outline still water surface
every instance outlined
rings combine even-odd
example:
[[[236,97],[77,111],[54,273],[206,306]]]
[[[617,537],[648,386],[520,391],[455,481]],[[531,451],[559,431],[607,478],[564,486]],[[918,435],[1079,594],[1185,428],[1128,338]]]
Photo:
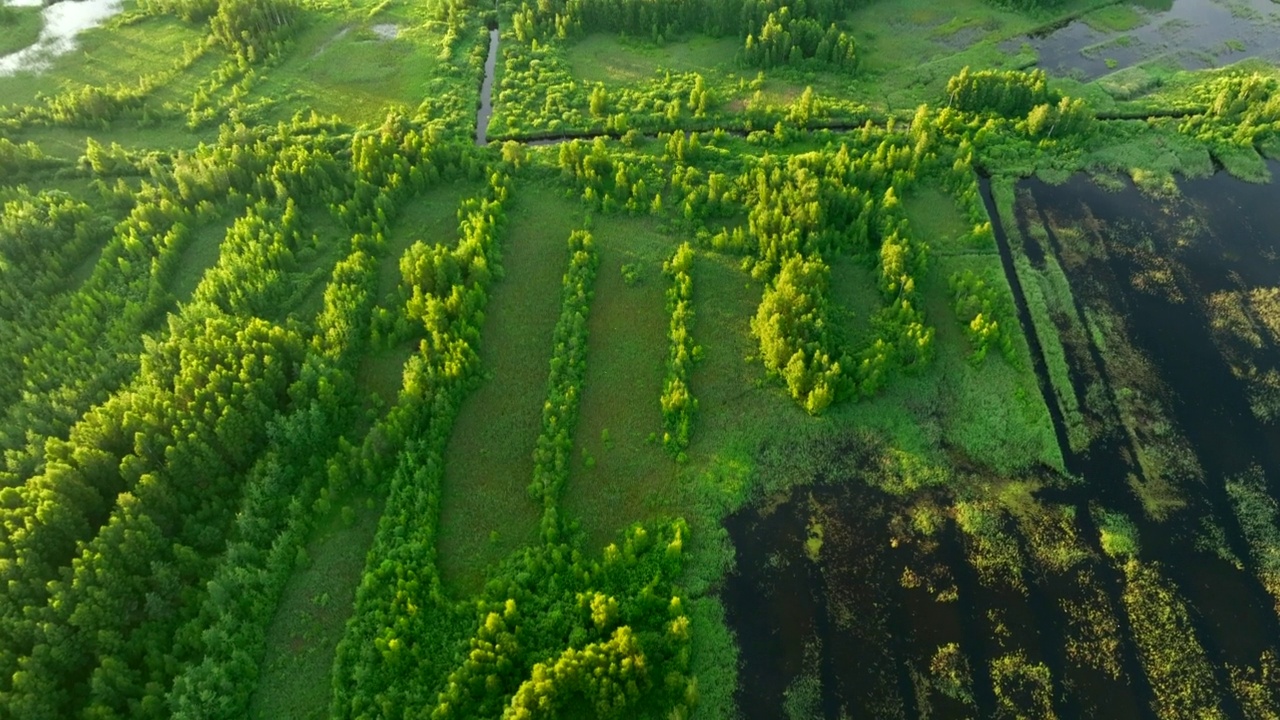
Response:
[[[42,10],[43,28],[37,42],[28,47],[0,58],[0,76],[6,76],[25,71],[37,72],[46,69],[53,59],[74,49],[76,36],[83,31],[97,26],[123,10],[123,0],[69,0],[51,5]],[[9,5],[17,7],[39,7],[43,0],[10,0]]]
[[[1111,31],[1096,29],[1078,19],[1038,37],[1023,38],[1016,43],[1027,42],[1039,53],[1039,66],[1050,73],[1076,76],[1083,80],[1091,80],[1121,69],[1155,59],[1168,60],[1186,69],[1217,67],[1254,57],[1280,62],[1280,5],[1268,0],[1237,0],[1230,3],[1219,0],[1172,0],[1146,9],[1134,5],[1145,18],[1140,26],[1126,31]]]

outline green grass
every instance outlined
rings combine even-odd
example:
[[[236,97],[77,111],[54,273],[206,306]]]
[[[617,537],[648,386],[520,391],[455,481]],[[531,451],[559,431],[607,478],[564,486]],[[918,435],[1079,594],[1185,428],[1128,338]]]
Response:
[[[1093,29],[1106,32],[1123,32],[1132,30],[1145,24],[1148,20],[1146,15],[1127,4],[1118,4],[1098,9],[1084,15],[1081,19]]]
[[[145,75],[172,68],[184,55],[184,44],[193,46],[201,42],[206,28],[167,17],[155,17],[133,24],[91,29],[77,37],[77,49],[54,59],[49,70],[39,73],[24,72],[0,78],[0,97],[6,103],[31,104],[37,93],[53,94],[62,89],[89,84],[101,87],[124,83],[132,84]]]
[[[304,233],[310,232],[310,245],[305,240],[295,255],[298,265],[293,296],[278,310],[282,320],[286,315],[309,320],[314,317],[323,309],[324,293],[332,276],[334,266],[350,251],[349,232],[322,206],[304,211],[307,222]]]
[[[170,282],[170,291],[179,302],[186,302],[191,298],[205,272],[217,264],[221,253],[221,245],[235,218],[227,217],[219,222],[211,222],[195,229],[187,245],[179,256],[175,276]]]
[[[694,367],[689,382],[698,404],[689,451],[690,463],[679,468],[680,508],[690,523],[685,586],[694,598],[691,606],[694,634],[691,671],[699,678],[700,701],[693,717],[706,720],[734,716],[738,662],[736,645],[724,619],[724,607],[712,591],[733,563],[734,552],[720,519],[745,504],[754,492],[765,492],[786,479],[756,474],[757,457],[761,444],[772,438],[798,438],[828,424],[808,416],[777,387],[765,384],[762,364],[746,360],[756,353],[757,343],[749,334],[749,320],[760,302],[762,287],[739,269],[734,258],[698,251],[693,270],[695,316],[692,325],[695,341],[704,351],[703,359]]]
[[[989,285],[1007,298],[1007,308],[1014,305],[997,256],[969,256],[937,257],[922,285],[926,314],[937,329],[935,367],[928,370],[920,380],[937,384],[937,401],[940,405],[942,440],[974,460],[1004,475],[1041,464],[1062,471],[1063,461],[1051,420],[1032,367],[1028,346],[1015,317],[1007,318],[1014,340],[1016,362],[1011,364],[994,351],[976,368],[968,359],[972,351],[951,307],[947,279],[954,273],[970,269],[986,279]]]
[[[562,507],[572,516],[581,520],[590,548],[606,545],[630,524],[668,513],[677,503],[673,460],[649,435],[662,432],[662,417],[660,404],[668,352],[669,315],[665,307],[667,281],[660,270],[675,243],[659,234],[651,220],[620,217],[598,218],[592,230],[600,260],[588,321],[587,372],[581,402],[570,475],[562,499]],[[630,284],[622,277],[624,264],[639,270],[637,279]]]
[[[366,554],[372,542],[380,514],[380,507],[367,498],[355,497],[349,503],[352,512],[336,512],[320,526],[306,547],[307,563],[293,574],[285,587],[279,609],[266,634],[266,654],[261,668],[258,689],[251,699],[249,717],[276,720],[308,720],[328,717],[334,651],[343,633],[365,565]]]
[[[734,258],[714,254],[698,253],[693,271],[695,315],[693,325],[695,342],[703,347],[704,359],[696,365],[691,375],[691,388],[699,403],[689,454],[696,461],[711,461],[717,449],[724,448],[731,435],[757,428],[767,431],[780,421],[806,418],[803,411],[787,398],[781,388],[762,389],[765,383],[763,366],[757,361],[747,361],[758,353],[758,344],[750,335],[749,322],[760,303],[763,287],[738,268]]]
[[[957,206],[955,200],[939,188],[930,185],[913,189],[904,197],[903,203],[913,234],[929,244],[931,251],[936,254],[947,254],[959,252],[972,252],[978,249],[962,242],[964,238],[972,229]],[[985,250],[994,254],[996,248],[990,247]]]
[[[38,39],[43,26],[41,7],[14,7],[0,6],[0,56],[11,54],[34,44]]]
[[[624,39],[595,32],[567,46],[566,53],[570,68],[575,77],[589,82],[616,83],[633,83],[653,79],[656,74],[667,70],[673,73],[695,71],[705,73],[709,70],[733,68],[740,41],[733,37],[715,38],[699,35],[661,45],[640,41]]]
[[[833,313],[832,317],[842,335],[841,339],[846,347],[855,348],[863,347],[874,341],[872,317],[883,305],[874,270],[862,262],[847,256],[840,256],[831,260],[830,293]]]
[[[852,11],[844,23],[856,39],[861,65],[858,74],[843,92],[866,98],[868,103],[892,111],[913,110],[920,102],[939,103],[948,79],[966,65],[988,68],[1009,68],[1025,66],[1035,60],[1034,53],[1024,51],[1009,53],[1001,47],[1003,41],[1023,35],[1058,17],[1075,16],[1088,9],[1106,4],[1106,0],[1067,0],[1050,15],[1019,12],[980,0],[960,0],[946,4],[920,0],[892,0],[865,4]]]
[[[484,570],[537,538],[540,509],[526,493],[533,476],[533,450],[541,428],[541,414],[552,353],[552,333],[560,311],[560,283],[568,260],[566,242],[571,231],[580,226],[580,210],[541,186],[525,186],[517,189],[502,252],[505,277],[494,285],[483,328],[480,354],[487,378],[463,404],[446,451],[439,540],[439,560],[446,585],[459,596],[478,590]]]
[[[335,115],[351,123],[379,122],[391,107],[416,108],[424,99],[433,78],[440,76],[449,63],[440,60],[442,34],[420,16],[425,10],[409,10],[401,6],[396,14],[383,13],[371,20],[363,13],[318,15],[298,36],[285,61],[268,72],[267,80],[255,88],[255,97],[284,101],[272,119],[287,119],[297,107],[313,109],[325,116]],[[380,37],[370,28],[378,23],[398,25],[398,34],[393,40]]]
[[[364,395],[375,394],[386,407],[394,405],[403,386],[403,368],[416,348],[410,344],[403,347],[388,349],[362,355],[356,378],[357,383]]]

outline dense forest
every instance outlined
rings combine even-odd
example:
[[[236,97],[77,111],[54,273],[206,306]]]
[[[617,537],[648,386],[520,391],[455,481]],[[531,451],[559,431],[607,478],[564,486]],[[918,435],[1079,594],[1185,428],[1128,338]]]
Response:
[[[1197,181],[1265,188],[1280,156],[1280,70],[1231,46],[1191,68],[1164,54],[1119,67],[1139,32],[1175,9],[1086,0],[961,3],[949,9],[909,0],[379,0],[124,0],[66,50],[51,43],[29,65],[4,65],[9,53],[41,45],[63,10],[0,7],[0,718],[449,718],[1016,717],[1271,718],[1280,704],[1280,519],[1272,441],[1280,439],[1280,297],[1271,245],[1234,249],[1268,224],[1265,201],[1238,227],[1194,194]],[[1040,45],[1061,27],[1085,27],[1108,72],[1060,76],[1036,64]],[[1196,377],[1215,384],[1224,429],[1203,427],[1193,411]],[[1164,337],[1205,350],[1192,371],[1173,361]],[[1249,6],[1265,35],[1280,21]],[[1230,266],[1212,277],[1197,252]]]

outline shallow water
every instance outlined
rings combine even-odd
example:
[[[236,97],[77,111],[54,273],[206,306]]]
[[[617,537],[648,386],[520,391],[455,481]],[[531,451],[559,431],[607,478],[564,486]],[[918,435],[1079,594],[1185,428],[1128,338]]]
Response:
[[[499,44],[499,29],[491,28],[489,32],[490,40],[488,54],[484,68],[485,72],[480,93],[480,105],[477,112],[476,135],[476,144],[482,146],[487,144],[487,128],[493,111],[492,98]]]
[[[1089,482],[1089,495],[1110,487],[1107,505],[1127,512],[1139,525],[1144,558],[1160,561],[1190,607],[1198,635],[1219,673],[1226,664],[1244,665],[1255,661],[1261,651],[1274,648],[1280,635],[1271,600],[1250,570],[1240,571],[1194,545],[1200,518],[1214,516],[1223,525],[1227,546],[1250,567],[1248,548],[1225,492],[1224,480],[1256,464],[1265,470],[1274,498],[1280,478],[1280,435],[1275,424],[1261,422],[1250,412],[1245,384],[1232,373],[1210,330],[1205,299],[1215,292],[1277,286],[1280,278],[1274,229],[1280,221],[1276,186],[1247,184],[1221,172],[1211,178],[1180,182],[1181,197],[1155,201],[1129,185],[1119,192],[1104,191],[1080,176],[1057,188],[1034,180],[1024,182],[1036,207],[1058,227],[1089,228],[1106,252],[1081,264],[1063,263],[1078,300],[1088,306],[1109,305],[1128,319],[1129,341],[1147,357],[1172,396],[1166,401],[1170,419],[1180,429],[1204,472],[1204,479],[1180,484],[1187,507],[1162,524],[1148,521],[1134,499],[1113,491],[1124,486],[1123,473],[1140,470],[1125,466],[1122,453],[1095,451],[1077,460],[1075,470]],[[1168,263],[1176,293],[1152,291],[1139,282],[1150,256]],[[1265,343],[1251,357],[1262,368],[1280,365],[1280,350]]]
[[[1233,376],[1208,327],[1203,298],[1220,290],[1280,286],[1280,205],[1276,186],[1249,185],[1223,174],[1181,183],[1182,197],[1156,200],[1129,186],[1119,192],[1106,192],[1081,175],[1057,187],[1033,179],[1021,182],[1015,210],[1021,250],[996,225],[1007,271],[1011,254],[1025,253],[1037,269],[1052,259],[1063,265],[1080,305],[1096,310],[1109,306],[1129,324],[1125,340],[1146,357],[1168,396],[1166,412],[1204,469],[1204,479],[1180,482],[1187,507],[1158,522],[1148,517],[1126,478],[1143,473],[1130,434],[1112,426],[1079,455],[1066,446],[1060,413],[1053,413],[1069,471],[1080,483],[1045,487],[1039,501],[1075,510],[1074,533],[1092,552],[1067,574],[1026,564],[1026,593],[981,578],[972,564],[973,541],[949,522],[930,549],[915,541],[889,543],[900,502],[866,486],[860,476],[869,465],[858,442],[841,440],[826,451],[841,461],[839,470],[825,469],[814,485],[740,511],[725,522],[737,554],[736,568],[720,590],[741,653],[738,708],[743,718],[814,717],[996,717],[1000,707],[989,674],[992,661],[1016,649],[1048,669],[1054,684],[1053,709],[1059,717],[1119,717],[1154,720],[1155,693],[1147,677],[1121,595],[1126,585],[1120,566],[1103,555],[1089,508],[1095,504],[1127,514],[1138,526],[1143,562],[1155,563],[1189,611],[1192,627],[1209,660],[1218,701],[1228,717],[1244,716],[1230,685],[1228,667],[1255,665],[1260,654],[1280,645],[1280,627],[1270,598],[1258,581],[1222,480],[1256,463],[1266,471],[1273,496],[1280,496],[1280,425],[1256,421],[1248,409],[1243,383]],[[1083,636],[1065,608],[1093,603],[1096,591],[1116,624],[1115,676],[1070,657],[1068,643]],[[937,647],[958,642],[973,670],[973,705],[963,706],[917,684]],[[1086,352],[1068,353],[1073,382],[1094,376],[1111,405],[1133,378],[1111,376],[1114,360],[1082,337]],[[1154,256],[1171,262],[1182,301],[1145,290],[1135,280],[1144,270],[1142,258]],[[1226,547],[1246,562],[1241,570],[1196,543],[1202,519],[1212,516],[1222,525]],[[929,589],[899,582],[906,566],[954,588],[954,600],[940,603]],[[1280,344],[1267,343],[1253,358],[1262,366],[1280,366]],[[805,548],[815,523],[826,528],[817,561]],[[1044,222],[1048,239],[1032,242],[1028,221]],[[1010,524],[1026,558],[1033,538]],[[1077,244],[1087,235],[1101,250],[1087,253]],[[991,635],[997,617],[1007,640]],[[1046,401],[1055,407],[1051,388],[1045,387]]]
[[[1039,37],[1022,38],[1015,43],[1027,42],[1040,54],[1039,67],[1049,72],[1089,80],[1156,58],[1169,58],[1185,69],[1215,67],[1254,57],[1280,61],[1280,6],[1270,0],[1242,0],[1229,4],[1220,0],[1175,0],[1168,10],[1141,10],[1147,17],[1145,24],[1131,30],[1116,32],[1096,30],[1082,21],[1076,20]]]
[[[0,57],[0,76],[11,75],[24,71],[37,72],[46,69],[53,59],[74,49],[76,36],[84,31],[97,26],[123,10],[123,0],[66,0],[49,6],[42,11],[43,28],[37,42],[22,50]],[[11,0],[10,5],[21,7],[35,7],[42,5],[42,0]]]

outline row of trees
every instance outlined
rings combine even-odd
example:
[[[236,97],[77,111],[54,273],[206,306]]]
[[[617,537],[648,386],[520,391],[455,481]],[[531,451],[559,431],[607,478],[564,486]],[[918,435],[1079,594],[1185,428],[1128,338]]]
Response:
[[[301,396],[305,337],[256,317],[299,278],[287,265],[298,238],[300,218],[286,182],[279,182],[273,200],[259,199],[227,233],[220,262],[197,287],[191,303],[171,319],[166,342],[146,342],[137,379],[74,426],[66,443],[48,444],[45,473],[20,488],[29,498],[17,504],[6,528],[25,517],[23,533],[7,535],[30,590],[14,597],[25,608],[18,618],[5,612],[16,671],[4,698],[27,717],[59,717],[83,711],[98,716],[164,716],[164,694],[191,647],[173,640],[199,609],[202,591],[231,535],[246,478],[273,437],[265,428],[292,413]],[[298,146],[286,166],[333,161],[326,151]],[[67,560],[71,570],[65,581],[45,582]],[[127,274],[132,262],[126,253],[114,265]],[[272,154],[265,144],[256,157],[267,163]],[[293,442],[315,439],[290,435]]]
[[[587,336],[587,319],[599,260],[591,233],[582,230],[571,233],[569,240],[569,265],[563,279],[561,312],[553,334],[553,358],[547,385],[547,399],[543,407],[542,429],[534,452],[534,475],[530,488],[530,495],[541,503],[544,509],[543,534],[546,541],[553,542],[563,527],[556,510],[561,490],[568,479],[579,406],[586,370]]]
[[[335,657],[332,714],[336,717],[364,717],[423,708],[433,699],[436,685],[457,659],[455,645],[467,632],[461,616],[443,595],[435,558],[444,448],[459,404],[479,369],[478,342],[487,289],[499,266],[498,241],[505,217],[503,207],[508,191],[504,175],[492,175],[488,197],[463,204],[460,240],[455,248],[431,250],[418,242],[401,261],[403,311],[419,341],[419,350],[405,366],[403,387],[398,404],[371,432],[367,445],[379,451],[366,466],[367,477],[380,481],[389,473],[389,495],[356,599],[356,607]]]
[[[654,528],[633,528],[619,544],[607,548],[602,559],[591,560],[580,551],[574,527],[559,511],[559,496],[566,479],[586,360],[586,320],[597,259],[590,233],[576,230],[569,238],[570,259],[562,290],[561,317],[556,326],[542,430],[536,448],[531,494],[543,509],[542,542],[515,554],[492,573],[478,599],[456,604],[444,597],[434,557],[444,446],[458,403],[478,368],[478,324],[483,317],[481,289],[498,276],[497,224],[480,220],[499,208],[486,204],[464,208],[464,239],[456,249],[415,247],[401,261],[405,313],[427,329],[421,353],[408,363],[400,405],[382,422],[384,441],[402,449],[391,482],[391,494],[357,598],[357,607],[335,659],[334,716],[369,717],[409,712],[439,718],[542,717],[575,712],[604,717],[622,717],[635,712],[684,713],[697,697],[688,673],[689,621],[674,583],[682,571],[682,550],[687,528],[680,522]],[[475,292],[477,302],[456,299]]]
[[[35,329],[49,324],[57,311],[53,307],[55,297],[67,289],[67,279],[92,250],[105,244],[111,233],[112,222],[88,204],[60,191],[44,191],[34,195],[23,188],[0,209],[0,321],[0,368],[0,404],[8,404],[18,397],[23,374],[22,361],[36,341]]]
[[[693,280],[694,250],[688,242],[681,244],[662,268],[672,282],[667,292],[667,309],[670,314],[669,335],[670,345],[661,403],[664,421],[663,445],[680,459],[690,440],[693,417],[697,407],[697,400],[692,394],[689,381],[691,369],[701,350],[694,343],[691,326],[693,318]]]
[[[793,399],[801,403],[810,414],[820,414],[833,402],[842,379],[840,362],[834,356],[828,304],[829,269],[819,256],[808,257],[795,253],[788,256],[775,279],[766,290],[751,325],[752,333],[759,339],[762,362],[770,372],[782,377]]]
[[[196,225],[238,206],[244,211],[222,240],[219,263],[205,274],[189,302],[154,339],[135,336],[148,322],[137,313],[103,317],[108,346],[94,349],[126,370],[132,360],[140,375],[71,425],[66,442],[26,434],[27,454],[9,452],[0,552],[8,592],[0,600],[0,633],[4,635],[0,700],[21,717],[242,717],[257,671],[264,629],[323,495],[381,465],[381,435],[359,448],[344,440],[359,405],[353,376],[360,349],[367,343],[384,229],[401,201],[429,179],[463,172],[465,149],[425,143],[425,134],[394,116],[382,130],[350,139],[350,162],[337,162],[329,125],[299,120],[266,131],[224,127],[217,144],[148,167],[152,178],[138,190],[104,191],[104,199],[130,198],[133,209],[114,233],[93,212],[60,195],[28,196],[5,212],[14,225],[0,235],[21,263],[65,264],[59,250],[81,255],[90,229],[111,238],[91,279],[63,302],[56,324],[32,336],[90,343],[66,314],[79,306],[108,314],[118,299],[109,291],[133,277],[152,283],[155,313],[173,300],[162,291]],[[346,259],[336,264],[315,323],[290,321],[285,329],[264,318],[282,318],[317,271],[303,272],[296,253],[317,241],[307,236],[309,219],[326,206],[353,231]],[[64,351],[58,363],[24,364],[73,380],[82,371],[66,348],[32,344],[40,354]],[[107,171],[104,157],[91,146],[85,160],[89,172]],[[29,407],[57,399],[23,396]],[[16,437],[30,425],[6,424]]]
[[[558,0],[554,2],[523,3],[513,18],[515,36],[522,43],[534,40],[563,39],[589,32],[609,32],[647,38],[658,43],[691,32],[700,32],[714,36],[735,35],[744,41],[743,61],[748,65],[766,67],[809,60],[850,69],[857,64],[853,38],[836,26],[856,3],[849,0],[790,1],[784,0],[667,0],[656,2],[645,0]]]
[[[1049,90],[1045,72],[1039,69],[1028,72],[1012,70],[987,70],[973,71],[967,66],[948,81],[946,92],[950,106],[966,112],[992,113],[1010,118],[1025,117],[1036,105],[1055,104],[1061,100],[1061,95]]]

